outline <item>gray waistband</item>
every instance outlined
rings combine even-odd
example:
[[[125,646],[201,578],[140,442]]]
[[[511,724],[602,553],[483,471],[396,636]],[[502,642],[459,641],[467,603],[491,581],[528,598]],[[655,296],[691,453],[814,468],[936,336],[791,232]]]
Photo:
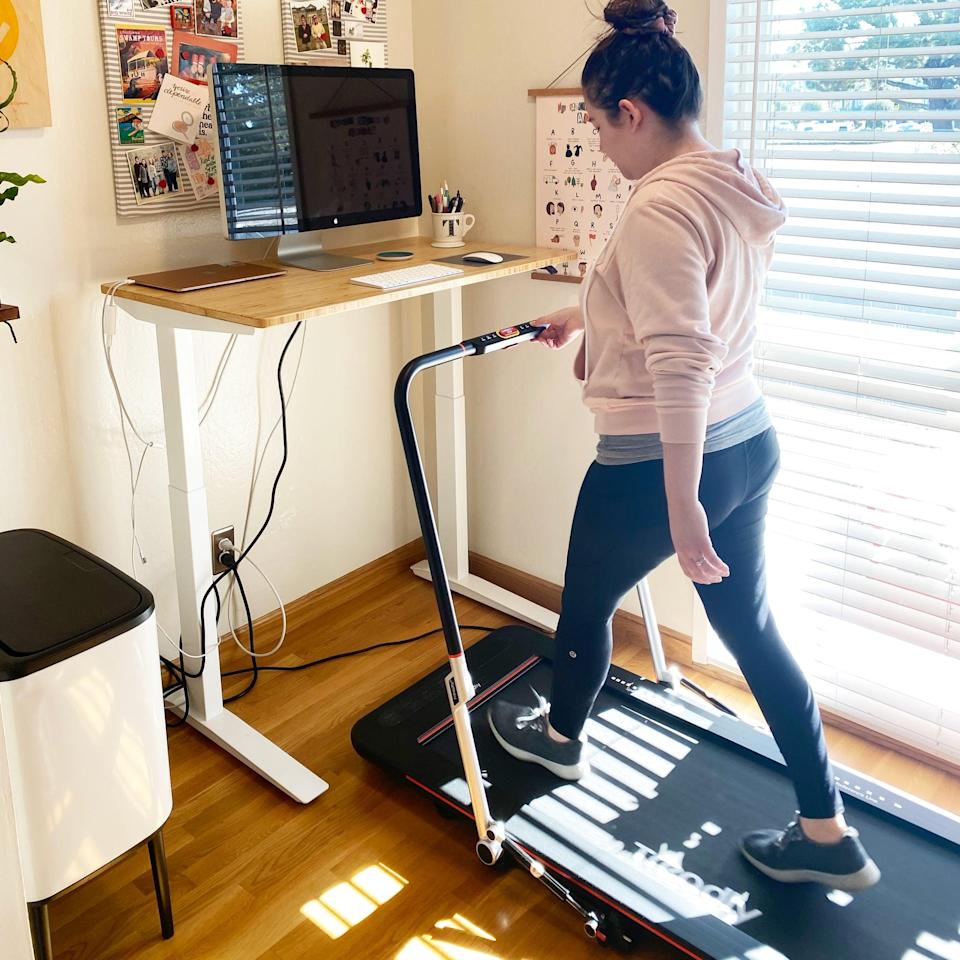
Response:
[[[734,446],[762,433],[772,425],[764,400],[760,398],[746,408],[730,417],[707,427],[704,444],[704,453],[711,453]],[[658,433],[634,435],[601,435],[597,447],[597,463],[604,465],[621,465],[663,459],[663,448]]]

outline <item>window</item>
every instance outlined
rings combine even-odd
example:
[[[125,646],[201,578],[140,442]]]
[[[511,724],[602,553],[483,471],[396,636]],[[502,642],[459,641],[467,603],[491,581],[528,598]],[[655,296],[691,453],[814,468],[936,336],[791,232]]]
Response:
[[[947,0],[727,0],[724,29],[725,66],[723,137],[769,177],[789,207],[762,302],[756,370],[780,435],[784,462],[771,504],[767,538],[772,603],[781,630],[804,664],[824,706],[925,751],[960,763],[960,172],[960,3]],[[709,659],[723,659],[716,641],[705,644]]]

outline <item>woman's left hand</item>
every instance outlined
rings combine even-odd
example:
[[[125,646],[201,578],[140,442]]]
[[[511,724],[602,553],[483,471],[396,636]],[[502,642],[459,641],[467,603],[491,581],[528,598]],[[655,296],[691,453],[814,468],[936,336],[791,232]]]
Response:
[[[715,552],[710,536],[706,513],[698,500],[678,505],[671,504],[669,508],[669,521],[671,537],[683,572],[693,582],[706,585],[718,583],[730,573],[729,568]]]

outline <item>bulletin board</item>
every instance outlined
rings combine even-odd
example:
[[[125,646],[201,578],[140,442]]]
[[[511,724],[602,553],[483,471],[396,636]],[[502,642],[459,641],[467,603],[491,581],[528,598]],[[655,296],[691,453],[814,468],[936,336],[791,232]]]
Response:
[[[156,97],[157,79],[166,71],[176,74],[177,50],[211,50],[242,63],[244,50],[243,10],[248,0],[230,0],[235,19],[227,34],[199,33],[172,29],[173,6],[194,14],[185,24],[196,32],[206,1],[178,2],[167,0],[98,0],[106,90],[107,128],[110,142],[117,214],[126,217],[177,213],[218,206],[217,189],[200,189],[208,180],[202,169],[190,169],[200,161],[212,162],[213,143],[209,138],[198,139],[196,151],[179,148],[176,143],[147,129]],[[136,187],[135,170],[138,157],[147,159],[168,189],[142,192]],[[143,37],[142,49],[125,56],[126,71],[121,67],[121,45],[139,34]]]
[[[577,259],[556,267],[557,274],[542,270],[533,272],[534,278],[566,282],[579,282],[612,233],[632,190],[633,182],[625,179],[614,164],[600,150],[599,139],[587,118],[581,88],[549,89],[528,91],[536,100],[536,242],[538,246],[577,251]]]
[[[387,0],[281,0],[281,18],[283,37],[284,62],[290,64],[311,64],[333,66],[382,68],[387,66]]]

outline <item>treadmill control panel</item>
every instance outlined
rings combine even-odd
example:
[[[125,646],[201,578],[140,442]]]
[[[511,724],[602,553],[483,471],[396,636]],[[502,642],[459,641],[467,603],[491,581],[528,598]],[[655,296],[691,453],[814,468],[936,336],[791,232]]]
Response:
[[[463,342],[469,353],[480,355],[508,347],[537,338],[545,328],[529,323],[503,328]]]

